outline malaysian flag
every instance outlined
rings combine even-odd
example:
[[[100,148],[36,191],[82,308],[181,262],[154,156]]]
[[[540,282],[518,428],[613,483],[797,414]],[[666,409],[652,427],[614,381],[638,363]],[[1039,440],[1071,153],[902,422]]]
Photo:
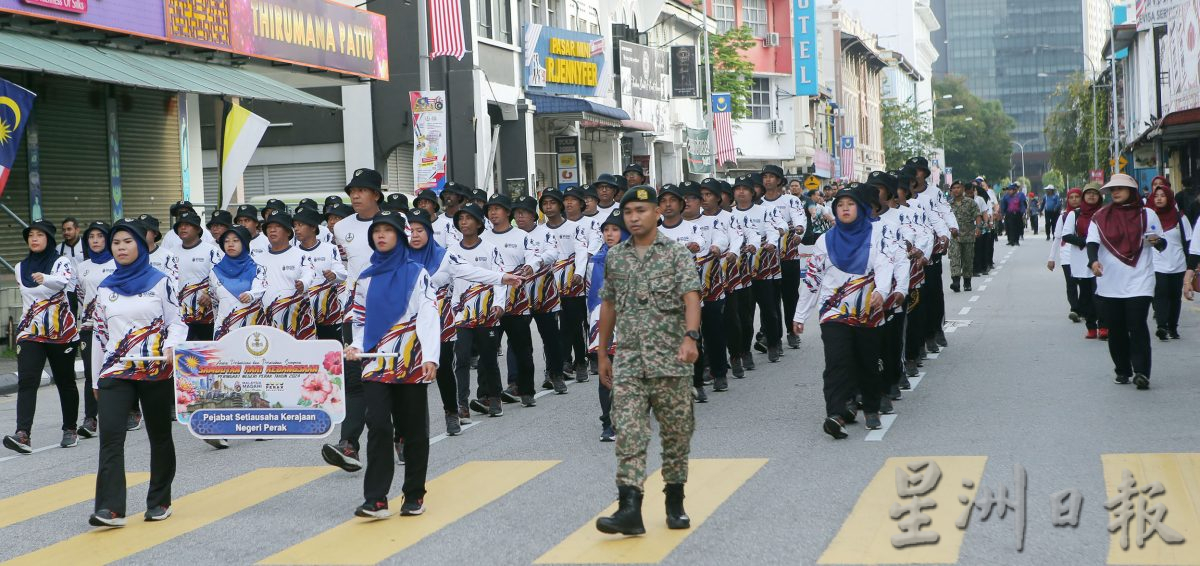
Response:
[[[731,117],[732,111],[732,99],[730,93],[716,93],[712,95],[711,108],[713,115],[713,128],[714,132],[717,164],[723,167],[728,163],[736,163],[736,150],[733,138]]]
[[[15,161],[22,137],[23,131],[31,116],[36,95],[32,92],[13,83],[0,79],[0,193],[2,193]]]
[[[441,56],[451,56],[459,60],[466,54],[463,29],[463,20],[461,9],[460,0],[429,0],[430,16],[431,59]]]
[[[841,174],[844,179],[850,180],[854,178],[855,162],[855,140],[853,136],[842,136],[840,146],[841,170]]]

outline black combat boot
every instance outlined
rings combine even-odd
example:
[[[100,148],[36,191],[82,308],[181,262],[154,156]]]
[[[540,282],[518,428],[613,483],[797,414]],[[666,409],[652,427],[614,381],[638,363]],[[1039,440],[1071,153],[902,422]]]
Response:
[[[972,278],[968,276],[964,276],[964,290],[968,292],[972,291],[971,278],[972,280]]]
[[[952,282],[950,286],[951,290],[956,293],[960,292],[961,288],[960,287],[960,276],[952,276]]]
[[[612,516],[598,518],[596,522],[596,528],[601,532],[608,534],[639,535],[646,534],[642,519],[641,510],[643,495],[640,489],[632,486],[618,486],[619,496],[618,509]]]
[[[666,496],[666,521],[669,529],[686,529],[690,528],[690,519],[686,513],[683,506],[684,494],[684,484],[667,484],[664,489]]]

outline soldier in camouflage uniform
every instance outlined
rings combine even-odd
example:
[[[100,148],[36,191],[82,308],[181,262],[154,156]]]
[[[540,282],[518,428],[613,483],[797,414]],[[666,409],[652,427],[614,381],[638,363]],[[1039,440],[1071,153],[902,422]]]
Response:
[[[958,235],[952,238],[949,244],[949,252],[952,280],[951,289],[955,292],[960,292],[960,277],[967,291],[971,291],[971,279],[973,275],[975,240],[978,235],[982,219],[980,210],[973,198],[965,196],[965,187],[961,181],[955,181],[951,187],[951,210],[959,226]]]
[[[699,330],[701,321],[700,284],[691,252],[658,232],[657,193],[653,187],[643,185],[630,188],[621,200],[622,214],[631,237],[608,251],[604,283],[601,291],[599,369],[601,382],[612,387],[612,421],[617,434],[617,443],[619,507],[614,516],[597,519],[596,527],[603,533],[632,535],[645,533],[641,515],[642,492],[650,432],[649,414],[652,410],[660,428],[668,528],[678,529],[690,528],[690,521],[683,508],[683,486],[687,478],[687,462],[694,422],[691,377],[691,365],[698,357]],[[614,330],[623,339],[613,364],[606,353]]]

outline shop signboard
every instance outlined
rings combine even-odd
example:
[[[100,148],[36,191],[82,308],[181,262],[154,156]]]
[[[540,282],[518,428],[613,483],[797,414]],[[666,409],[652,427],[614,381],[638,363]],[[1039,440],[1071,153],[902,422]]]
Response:
[[[579,186],[579,146],[577,137],[560,136],[555,138],[557,178],[557,188],[564,191],[572,187]]]
[[[638,44],[622,41],[619,44],[621,85],[620,107],[627,111],[633,120],[647,122],[653,124],[657,133],[671,132],[669,115],[670,79],[670,69],[669,54],[665,51]]]
[[[686,142],[686,154],[688,171],[693,174],[710,176],[715,174],[714,155],[710,129],[702,129],[685,128]]]
[[[602,36],[536,24],[526,24],[524,38],[524,73],[526,90],[534,93],[583,96],[602,96],[606,90],[607,72],[605,43]]]
[[[818,96],[819,88],[817,82],[818,70],[816,0],[794,0],[793,8],[795,37],[793,43],[795,66],[795,95],[800,96]]]
[[[698,87],[696,57],[696,47],[691,45],[672,46],[670,51],[672,96],[678,98],[694,98],[698,96]]]

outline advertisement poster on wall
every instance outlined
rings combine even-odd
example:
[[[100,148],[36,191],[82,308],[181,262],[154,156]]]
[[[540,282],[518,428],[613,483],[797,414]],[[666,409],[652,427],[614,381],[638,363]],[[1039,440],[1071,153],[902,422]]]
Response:
[[[711,138],[711,131],[707,129],[701,129],[685,128],[687,169],[691,174],[710,176],[715,174],[714,153]]]
[[[669,88],[670,72],[669,54],[665,51],[638,44],[621,41],[619,45],[621,81],[621,107],[627,111],[633,120],[648,122],[654,125],[655,131],[661,133],[670,131],[668,100],[670,96]]]
[[[696,46],[672,46],[670,51],[672,96],[678,98],[694,98],[698,96],[698,89],[696,51]]]
[[[431,189],[440,194],[446,182],[447,138],[447,129],[445,109],[446,99],[444,91],[410,91],[411,110],[413,115],[414,143],[413,162],[414,184],[416,191]]]
[[[557,158],[557,188],[564,191],[569,188],[579,186],[579,150],[578,137],[555,137],[555,147]]]

